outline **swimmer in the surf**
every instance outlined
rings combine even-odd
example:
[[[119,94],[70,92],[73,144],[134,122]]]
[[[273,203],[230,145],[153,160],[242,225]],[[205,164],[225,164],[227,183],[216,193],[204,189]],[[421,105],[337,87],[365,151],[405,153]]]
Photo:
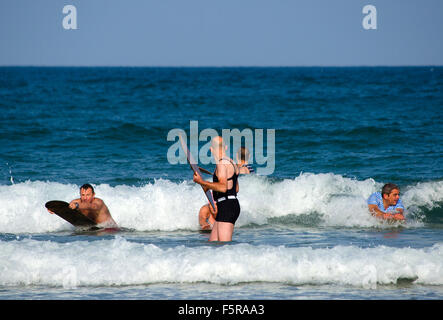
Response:
[[[214,213],[208,204],[200,209],[199,216],[199,220],[203,219],[202,210],[206,215],[208,211],[211,219],[209,222],[213,225],[209,241],[231,241],[235,223],[240,213],[240,206],[237,198],[237,194],[239,190],[238,179],[239,171],[237,165],[230,159],[225,154],[227,147],[224,145],[222,137],[218,136],[212,139],[210,150],[216,162],[216,168],[213,177],[213,182],[205,181],[196,173],[194,175],[194,182],[201,184],[206,192],[209,189],[213,190],[213,196],[216,203],[216,210]]]
[[[369,210],[373,216],[384,219],[389,220],[405,220],[403,213],[404,211],[404,207],[400,199],[400,191],[399,187],[395,184],[391,183],[387,183],[382,188],[381,192],[375,192],[368,198],[367,202]]]
[[[108,208],[103,200],[95,197],[95,193],[93,187],[89,184],[85,184],[80,187],[80,198],[72,200],[69,205],[70,208],[75,210],[76,209],[89,218],[94,221],[97,225],[102,226],[108,228],[118,228],[117,224],[113,219]],[[47,210],[51,213],[53,212]]]
[[[254,173],[254,170],[252,166],[248,163],[249,161],[250,155],[249,150],[245,147],[240,147],[237,153],[236,157],[237,161],[237,165],[239,169],[239,173],[242,174],[247,174]]]

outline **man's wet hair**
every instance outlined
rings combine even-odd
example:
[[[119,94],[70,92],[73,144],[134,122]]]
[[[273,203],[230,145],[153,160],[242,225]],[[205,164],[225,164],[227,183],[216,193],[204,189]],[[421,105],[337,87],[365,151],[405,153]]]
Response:
[[[397,184],[392,183],[388,183],[384,185],[381,192],[382,196],[385,194],[389,195],[394,189],[400,190],[400,189]]]
[[[238,157],[243,161],[245,161],[249,160],[250,155],[249,150],[245,147],[240,147],[237,153]]]
[[[91,189],[93,194],[94,192],[95,194],[94,189],[91,184],[85,183],[87,184],[83,184],[80,188],[80,190],[85,189],[83,190]]]

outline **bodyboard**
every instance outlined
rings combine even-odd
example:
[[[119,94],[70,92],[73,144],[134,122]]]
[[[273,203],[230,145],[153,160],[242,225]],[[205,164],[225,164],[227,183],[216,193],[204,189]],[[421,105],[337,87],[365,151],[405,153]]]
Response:
[[[46,203],[45,207],[66,221],[77,227],[90,227],[97,226],[95,222],[81,213],[80,211],[71,209],[68,203],[63,201],[54,200]]]
[[[188,162],[192,170],[198,174],[202,177],[202,174],[196,162],[193,158],[184,140],[180,135],[179,138],[181,145],[186,155],[187,159]],[[211,190],[206,190],[205,194],[208,200],[214,211],[215,211],[215,204]]]

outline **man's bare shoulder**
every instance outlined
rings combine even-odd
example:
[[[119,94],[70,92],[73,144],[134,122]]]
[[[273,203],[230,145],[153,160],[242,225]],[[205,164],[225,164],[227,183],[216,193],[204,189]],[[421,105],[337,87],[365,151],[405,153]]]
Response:
[[[94,204],[101,206],[105,204],[103,200],[99,198],[97,198],[95,197],[93,201]]]

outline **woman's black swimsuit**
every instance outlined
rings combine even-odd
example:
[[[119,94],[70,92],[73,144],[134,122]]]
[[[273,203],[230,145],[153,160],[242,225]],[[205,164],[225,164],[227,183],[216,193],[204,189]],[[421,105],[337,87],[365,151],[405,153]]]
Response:
[[[214,199],[217,203],[218,212],[215,220],[219,222],[228,222],[234,224],[238,218],[240,213],[240,206],[237,197],[237,193],[236,191],[238,175],[235,171],[235,166],[229,158],[225,160],[229,160],[234,167],[234,175],[227,179],[233,181],[232,187],[225,192],[224,193],[216,191],[213,191],[213,195]],[[218,178],[214,171],[213,178],[213,182],[219,182]]]

